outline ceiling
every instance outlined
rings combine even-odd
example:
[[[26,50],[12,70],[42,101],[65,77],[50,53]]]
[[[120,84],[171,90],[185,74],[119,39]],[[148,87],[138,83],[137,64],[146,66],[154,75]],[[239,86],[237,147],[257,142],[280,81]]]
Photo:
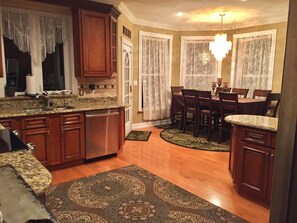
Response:
[[[271,23],[286,22],[288,14],[288,0],[121,0],[92,0],[115,5],[122,13],[126,14],[131,21],[136,24],[181,31],[190,30],[220,30],[220,13],[224,12],[223,29],[233,29]],[[175,14],[181,10],[185,15],[179,17]]]

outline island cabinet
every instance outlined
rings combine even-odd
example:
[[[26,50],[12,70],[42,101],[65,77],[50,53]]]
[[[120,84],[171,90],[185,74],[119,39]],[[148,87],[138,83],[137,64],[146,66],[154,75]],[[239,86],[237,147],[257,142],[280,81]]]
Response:
[[[111,12],[115,12],[115,9],[109,13],[98,12],[78,8],[73,10],[73,21],[75,62],[76,76],[89,77],[110,77],[116,74],[117,70],[117,21],[118,14]]]
[[[231,174],[236,188],[239,194],[243,195],[266,206],[269,206],[270,202],[274,161],[275,145],[275,141],[276,133],[274,132],[235,125],[232,130],[231,145],[229,168]]]

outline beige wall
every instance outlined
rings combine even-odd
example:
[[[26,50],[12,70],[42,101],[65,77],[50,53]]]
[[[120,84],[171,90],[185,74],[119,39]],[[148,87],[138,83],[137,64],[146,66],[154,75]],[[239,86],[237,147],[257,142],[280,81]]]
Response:
[[[138,70],[139,66],[138,61],[138,45],[139,31],[153,32],[162,34],[173,35],[172,75],[171,85],[180,85],[180,54],[181,36],[212,36],[218,32],[212,31],[174,31],[143,26],[137,25],[133,25],[126,16],[122,14],[119,18],[118,22],[119,38],[119,52],[121,52],[121,43],[123,24],[132,31],[133,55],[134,62],[133,63],[133,80],[138,81]],[[282,74],[283,69],[284,53],[286,37],[286,29],[287,23],[276,23],[278,24],[265,25],[232,30],[226,31],[228,35],[228,40],[232,40],[234,34],[244,33],[251,32],[267,30],[272,29],[277,29],[276,49],[275,56],[274,74],[273,83],[273,92],[280,92],[281,88]],[[144,122],[141,112],[138,112],[138,85],[133,87],[133,124]],[[222,76],[223,80],[230,82],[232,52],[229,52],[222,62]],[[119,98],[121,98],[121,71],[119,68],[119,94]],[[121,63],[121,58],[118,62]]]

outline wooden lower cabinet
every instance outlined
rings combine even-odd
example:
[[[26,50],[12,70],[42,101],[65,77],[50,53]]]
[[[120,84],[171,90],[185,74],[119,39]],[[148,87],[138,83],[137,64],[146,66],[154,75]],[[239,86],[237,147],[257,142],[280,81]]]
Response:
[[[4,119],[0,119],[0,123],[3,127],[8,128],[14,130],[20,131],[21,129],[21,123],[20,118],[2,118]]]
[[[248,198],[265,205],[265,206],[269,206],[270,202],[273,171],[274,162],[275,142],[276,133],[255,129],[245,127],[235,126],[232,133],[233,140],[232,138],[229,166],[230,172],[237,191],[240,194]]]
[[[40,129],[24,130],[22,133],[22,139],[27,143],[31,142],[32,143],[36,146],[35,157],[45,166],[50,166],[51,162],[50,161],[50,153],[51,147],[49,141],[49,136],[50,132],[49,129],[42,128],[44,129]]]
[[[32,142],[36,147],[35,156],[43,165],[50,169],[57,169],[66,166],[71,166],[84,161],[85,157],[85,145],[84,122],[84,112],[80,113],[58,114],[37,117],[35,116],[22,118],[22,138],[27,143]]]

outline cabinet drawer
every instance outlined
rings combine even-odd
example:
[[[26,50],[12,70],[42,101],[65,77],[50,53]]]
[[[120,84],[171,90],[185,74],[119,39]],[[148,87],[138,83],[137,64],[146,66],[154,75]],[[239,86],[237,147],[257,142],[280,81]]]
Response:
[[[247,142],[254,144],[270,147],[271,145],[271,132],[264,131],[252,129],[245,128],[243,132],[242,141]]]
[[[83,113],[75,113],[73,114],[69,114],[61,115],[60,118],[60,124],[62,125],[66,125],[79,124],[83,123],[84,117]]]
[[[22,128],[23,129],[28,129],[43,128],[47,128],[49,126],[48,122],[48,117],[44,117],[44,116],[42,117],[36,117],[26,118],[22,119],[22,124],[21,122]]]

